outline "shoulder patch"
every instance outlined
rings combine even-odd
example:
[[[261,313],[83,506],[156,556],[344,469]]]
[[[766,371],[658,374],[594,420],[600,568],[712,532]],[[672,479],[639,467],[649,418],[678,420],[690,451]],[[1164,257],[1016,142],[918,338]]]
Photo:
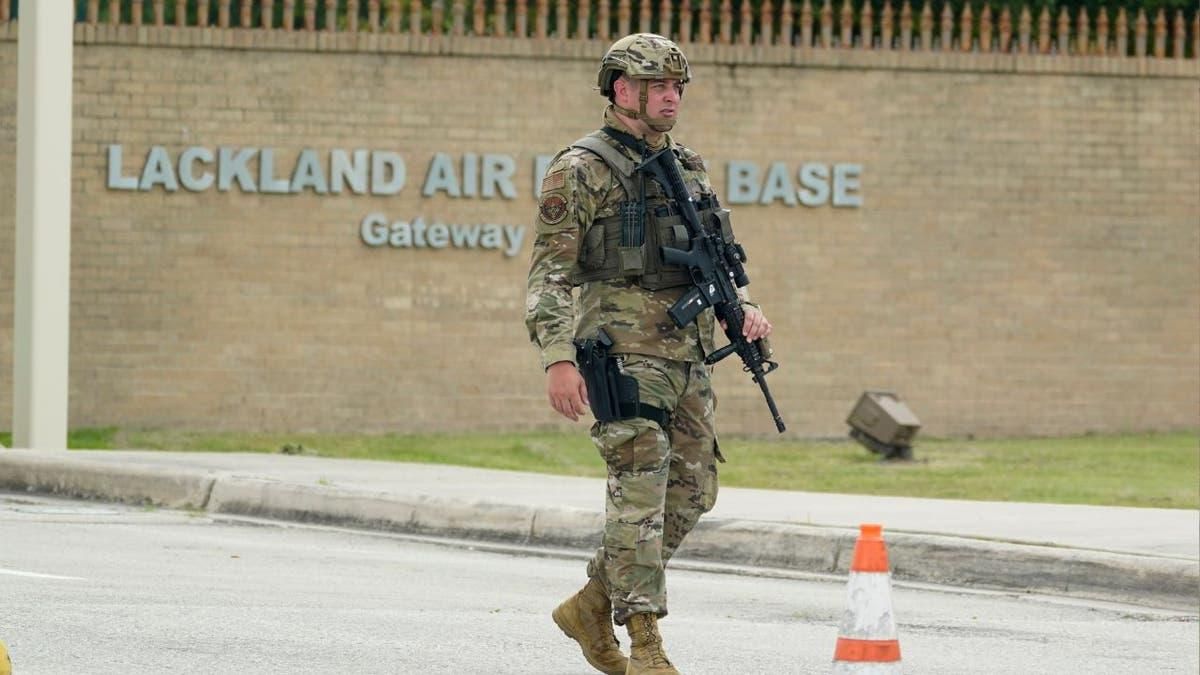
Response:
[[[681,158],[681,162],[686,169],[694,171],[702,171],[706,170],[702,157],[697,154],[690,154]]]
[[[552,225],[556,224],[564,220],[567,214],[567,201],[562,194],[554,193],[543,195],[539,203],[539,214],[541,219],[546,223]]]

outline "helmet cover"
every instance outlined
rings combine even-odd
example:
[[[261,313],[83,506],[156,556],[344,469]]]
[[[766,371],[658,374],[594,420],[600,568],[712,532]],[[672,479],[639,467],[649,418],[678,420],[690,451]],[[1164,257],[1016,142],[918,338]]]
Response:
[[[691,76],[688,61],[676,43],[662,36],[650,33],[637,33],[623,37],[612,44],[602,59],[597,79],[600,93],[607,97],[613,95],[613,83],[621,73],[635,80],[673,79],[687,83]]]

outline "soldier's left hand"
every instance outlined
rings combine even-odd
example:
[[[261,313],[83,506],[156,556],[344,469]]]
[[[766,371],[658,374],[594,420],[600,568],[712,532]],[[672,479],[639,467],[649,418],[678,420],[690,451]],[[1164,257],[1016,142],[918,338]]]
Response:
[[[771,333],[772,327],[770,323],[759,309],[746,305],[744,307],[744,321],[742,329],[743,334],[748,340],[753,341],[767,336]]]

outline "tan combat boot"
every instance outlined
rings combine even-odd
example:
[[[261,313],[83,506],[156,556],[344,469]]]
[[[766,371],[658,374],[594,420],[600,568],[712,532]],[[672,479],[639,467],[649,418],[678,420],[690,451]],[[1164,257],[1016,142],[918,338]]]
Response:
[[[554,621],[563,632],[579,644],[588,663],[598,670],[609,675],[624,675],[627,671],[628,660],[620,651],[612,626],[612,607],[601,582],[591,577],[584,587],[557,607],[552,614]]]
[[[641,613],[630,616],[626,624],[632,643],[629,663],[626,675],[680,675],[671,663],[662,648],[662,639],[657,628],[657,616],[650,613]]]

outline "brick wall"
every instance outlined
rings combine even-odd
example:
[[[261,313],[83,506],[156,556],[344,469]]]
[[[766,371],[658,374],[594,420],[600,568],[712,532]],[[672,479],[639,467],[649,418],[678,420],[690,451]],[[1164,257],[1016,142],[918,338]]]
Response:
[[[70,424],[193,429],[415,431],[564,427],[543,402],[542,377],[522,325],[536,155],[552,152],[597,125],[603,100],[591,90],[601,42],[259,33],[253,31],[80,26],[75,56]],[[694,76],[676,138],[704,153],[723,192],[729,160],[785,165],[861,163],[861,208],[743,204],[734,209],[735,225],[750,254],[751,290],[772,318],[781,369],[769,379],[791,432],[801,436],[842,435],[845,415],[863,389],[893,389],[906,399],[931,435],[1049,434],[1200,427],[1200,70],[1196,63],[1019,55],[784,52],[768,48],[692,45]],[[302,150],[366,149],[394,151],[406,160],[408,183],[397,196],[286,194],[107,189],[107,147],[122,144],[125,174],[137,174],[151,146],[162,146],[175,158],[187,147],[270,147],[284,176]],[[394,220],[527,226],[523,246],[515,258],[496,250],[368,248],[359,236],[360,220],[373,211]],[[426,169],[437,152],[507,155],[515,159],[516,198],[421,196]],[[1,162],[0,241],[0,344],[0,383],[11,383],[15,160]],[[721,427],[728,433],[770,433],[773,427],[756,388],[732,361],[718,367]],[[15,158],[16,28],[0,26],[0,157]],[[11,419],[11,384],[0,385],[0,420]]]

